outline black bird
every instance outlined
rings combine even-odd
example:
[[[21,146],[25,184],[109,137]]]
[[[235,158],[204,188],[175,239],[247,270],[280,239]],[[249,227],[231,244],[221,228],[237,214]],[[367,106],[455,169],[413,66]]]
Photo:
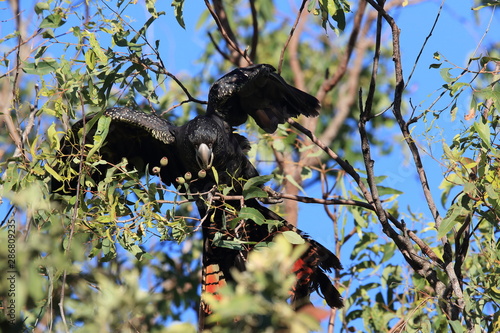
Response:
[[[276,130],[278,124],[283,123],[290,117],[319,115],[320,104],[316,98],[286,83],[270,64],[259,64],[243,68],[238,68],[223,76],[212,85],[209,92],[208,104],[206,113],[179,127],[153,114],[149,114],[124,107],[110,108],[103,113],[112,119],[106,146],[101,149],[101,154],[106,161],[116,164],[124,157],[139,171],[143,171],[147,163],[151,173],[153,167],[158,165],[161,157],[167,157],[170,162],[167,167],[163,167],[160,174],[162,181],[168,185],[175,183],[176,178],[188,171],[195,174],[201,169],[210,170],[212,166],[219,170],[223,170],[221,182],[226,183],[232,178],[249,179],[259,174],[244,154],[251,148],[247,138],[233,132],[233,127],[243,124],[249,115],[254,118],[258,125],[270,134]],[[64,143],[62,150],[65,154],[75,153],[78,132],[83,126],[83,121],[79,121],[73,127]],[[98,175],[93,175],[94,180],[99,180]],[[61,184],[57,183],[55,189],[59,188]],[[93,117],[87,117],[87,123]],[[210,184],[208,179],[203,184]]]
[[[159,173],[162,181],[168,185],[175,184],[176,180],[189,172],[195,177],[189,184],[191,193],[208,193],[216,184],[212,168],[217,170],[219,184],[233,186],[231,194],[242,195],[242,184],[234,180],[243,179],[247,180],[259,174],[245,155],[251,146],[246,138],[234,132],[233,127],[243,124],[250,115],[262,129],[269,133],[275,132],[278,124],[284,123],[289,117],[318,115],[320,105],[316,98],[287,84],[271,65],[261,64],[233,70],[215,82],[210,89],[206,114],[197,117],[181,126],[177,126],[153,114],[149,114],[124,107],[109,108],[103,115],[112,119],[106,141],[100,151],[103,159],[117,165],[125,156],[131,166],[142,172],[148,164],[151,174],[161,166]],[[293,298],[294,304],[298,307],[307,303],[309,292],[320,289],[330,307],[342,307],[342,299],[324,272],[341,268],[338,258],[328,250],[288,223],[254,199],[244,201],[245,206],[255,208],[267,219],[281,221],[281,226],[271,232],[267,225],[261,225],[248,219],[238,235],[230,230],[222,237],[238,237],[251,243],[270,241],[274,233],[292,230],[302,235],[310,246],[296,267],[298,279]],[[219,285],[231,280],[230,268],[234,267],[243,270],[246,257],[252,246],[238,249],[230,249],[216,245],[215,236],[222,228],[222,222],[230,212],[207,206],[204,200],[198,200],[197,204],[201,217],[214,215],[204,220],[203,229],[204,248],[203,269],[203,292],[215,293]],[[63,142],[62,155],[69,156],[75,152],[78,131],[83,127],[83,121],[78,121]],[[54,181],[54,189],[60,191],[68,187],[75,189],[75,181],[65,184]],[[200,322],[211,312],[203,302],[200,313]],[[101,169],[89,176],[97,182],[105,170]],[[238,210],[242,207],[240,201],[230,201],[230,205]],[[88,136],[91,142],[92,130]]]

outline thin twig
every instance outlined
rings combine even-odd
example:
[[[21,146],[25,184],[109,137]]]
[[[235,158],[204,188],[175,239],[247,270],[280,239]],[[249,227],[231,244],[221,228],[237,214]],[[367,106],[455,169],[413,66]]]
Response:
[[[326,205],[338,205],[353,206],[357,206],[368,210],[375,211],[375,208],[370,204],[362,201],[346,199],[322,199],[296,195],[292,195],[285,193],[279,193],[279,192],[275,195],[279,198],[297,201],[305,203],[310,203]]]
[[[221,34],[229,48],[233,50],[238,56],[238,58],[244,58],[248,64],[252,64],[252,61],[245,52],[241,50],[237,44],[236,38],[232,32],[228,23],[225,18],[223,23],[223,21],[214,8],[210,3],[209,0],[204,0],[205,4],[216,24]],[[222,3],[217,0],[216,4],[218,8],[218,12],[222,12]],[[233,63],[238,66],[241,66],[239,59],[234,59]]]
[[[312,142],[313,142],[324,151],[341,166],[343,170],[347,172],[355,181],[369,204],[373,203],[372,197],[365,184],[359,175],[350,164],[342,159],[308,130],[301,125],[290,118],[287,121],[294,127],[310,138]],[[432,260],[435,265],[443,266],[443,262],[425,242],[424,242],[413,232],[411,230],[407,230],[407,235],[417,244],[424,254],[425,254]],[[400,230],[405,230],[404,225],[388,212],[384,211],[390,221]],[[422,261],[419,263],[423,265],[426,263]]]
[[[231,59],[230,55],[229,55],[221,49],[215,40],[211,32],[207,32],[207,33],[212,44],[215,48],[216,50],[225,60],[230,61],[231,61]]]
[[[297,27],[304,8],[307,1],[308,0],[303,0],[300,7],[295,21],[290,31],[289,36],[283,47],[281,51],[277,69],[278,73],[281,73],[283,61],[284,59],[284,54],[288,46],[294,35],[294,33]]]
[[[432,27],[431,28],[423,43],[417,56],[411,71],[406,81],[405,88],[407,87],[419,62],[421,55],[422,55],[426,45],[432,35],[435,28],[440,17],[441,12],[445,2],[445,0],[443,0],[439,8]]]
[[[365,184],[359,175],[349,163],[341,158],[331,149],[318,139],[311,131],[295,121],[291,117],[287,121],[290,125],[294,127],[300,131],[304,134],[330,157],[338,163],[342,168],[345,171],[355,180],[357,184],[364,196],[366,200],[370,203],[372,203],[372,197]]]
[[[250,53],[249,57],[253,60],[256,56],[259,38],[259,31],[258,18],[257,11],[255,5],[255,0],[249,0],[250,7],[251,11],[252,23],[252,40],[250,49]]]
[[[365,1],[360,1],[356,14],[354,18],[353,28],[349,37],[347,45],[347,49],[344,56],[341,61],[334,75],[329,79],[324,81],[321,87],[316,96],[318,100],[322,101],[327,93],[333,89],[340,81],[345,74],[347,70],[347,66],[354,50],[359,34],[360,28],[366,5]]]
[[[130,59],[131,61],[144,67],[144,69],[148,69],[154,72],[154,73],[166,75],[176,82],[183,91],[188,98],[188,101],[184,101],[179,104],[182,104],[188,102],[195,102],[201,104],[207,104],[207,101],[203,101],[195,98],[190,94],[188,90],[183,84],[176,76],[165,69],[163,63],[159,62],[153,62],[150,64],[146,64],[136,57]]]
[[[76,187],[75,202],[73,206],[73,213],[70,224],[70,229],[68,237],[68,243],[65,249],[66,254],[71,250],[71,244],[74,233],[76,221],[78,216],[78,212],[80,203],[81,183],[84,177],[83,172],[83,165],[85,160],[84,153],[84,149],[80,149],[79,175],[78,180]],[[68,327],[66,321],[64,307],[65,291],[67,272],[68,271],[64,270],[62,278],[62,282],[60,298],[59,306],[61,315],[61,318],[63,322],[65,331],[69,333]],[[86,135],[86,122],[85,111],[83,97],[80,93],[80,101],[82,108],[82,138],[81,147],[85,147]]]

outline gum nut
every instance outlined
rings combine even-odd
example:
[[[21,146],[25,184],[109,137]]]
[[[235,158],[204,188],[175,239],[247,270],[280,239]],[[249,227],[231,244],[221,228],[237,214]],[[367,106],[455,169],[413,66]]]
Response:
[[[169,162],[167,157],[162,157],[160,160],[160,164],[163,168],[164,167],[169,164],[167,163]]]
[[[205,178],[207,173],[206,174],[206,170],[203,170],[203,169],[198,172],[198,177],[201,178]]]
[[[161,169],[160,167],[156,166],[152,168],[152,173],[155,174],[159,174]]]
[[[177,177],[176,180],[177,183],[180,184],[184,184],[185,182],[185,178],[183,177]]]
[[[186,172],[184,176],[185,180],[188,181],[192,179],[192,174],[190,172]]]

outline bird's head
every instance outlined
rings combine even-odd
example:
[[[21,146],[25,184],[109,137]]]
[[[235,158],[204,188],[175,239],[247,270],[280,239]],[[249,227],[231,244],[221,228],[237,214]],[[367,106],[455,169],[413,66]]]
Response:
[[[221,132],[222,130],[219,123],[210,117],[200,116],[190,121],[187,125],[186,129],[188,145],[191,150],[191,158],[201,170],[210,170],[214,163],[216,153],[218,152],[217,147],[223,142],[224,138]]]

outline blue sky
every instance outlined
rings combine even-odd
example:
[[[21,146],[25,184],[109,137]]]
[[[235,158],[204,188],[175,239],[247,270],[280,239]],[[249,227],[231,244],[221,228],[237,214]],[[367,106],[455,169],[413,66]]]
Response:
[[[446,1],[439,21],[422,55],[405,95],[407,101],[410,97],[417,110],[424,110],[437,96],[436,92],[443,83],[438,70],[429,68],[429,64],[437,62],[433,58],[434,52],[441,52],[451,63],[464,67],[471,56],[485,55],[488,45],[499,40],[494,36],[500,36],[499,16],[493,17],[489,33],[485,36],[492,11],[488,9],[477,12],[471,10],[474,1]],[[161,54],[169,71],[175,74],[201,72],[202,64],[196,63],[207,42],[205,33],[195,28],[200,15],[205,8],[201,2],[186,1],[184,13],[186,29],[182,29],[175,20],[170,1],[158,3],[159,10],[164,10],[168,13],[159,19],[149,32],[150,40],[161,39]],[[395,12],[390,12],[396,19],[401,30],[401,44],[405,79],[407,78],[423,43],[429,33],[441,1],[431,1],[415,5],[410,5]],[[389,175],[385,185],[394,187],[405,192],[399,199],[399,206],[403,208],[411,204],[413,211],[425,213],[421,223],[427,223],[432,220],[425,204],[420,186],[407,151],[400,151],[398,147],[393,154],[381,160],[377,160],[376,171],[379,175]],[[445,168],[434,159],[442,157],[440,140],[451,141],[452,137],[468,124],[463,118],[469,107],[468,100],[459,100],[457,120],[451,121],[450,114],[443,114],[438,123],[439,127],[446,130],[435,129],[428,133],[435,136],[432,151],[433,156],[423,153],[424,164],[429,172],[430,186],[438,203],[440,196],[439,186]],[[329,232],[331,223],[320,205],[303,205],[301,207],[298,226],[327,247],[333,244]],[[0,39],[11,32],[13,28],[10,11],[0,10]],[[425,126],[417,124],[413,132],[419,143],[429,151],[426,140],[422,135]],[[148,13],[145,7],[142,12],[133,12],[134,19],[140,27]],[[378,135],[391,135],[397,140],[397,129],[383,130]],[[312,188],[306,193],[311,196],[322,197],[317,188]],[[35,2],[21,0],[21,9],[31,7]],[[292,1],[280,2],[280,8],[285,11]],[[345,256],[341,260],[348,263],[350,253],[345,250]],[[269,63],[276,65],[277,59],[269,59]],[[445,211],[439,204],[440,211],[443,215]],[[482,39],[482,46],[475,50]],[[6,8],[7,4],[3,3],[0,8]],[[205,100],[207,96],[196,96]],[[336,37],[330,32],[331,39]],[[0,212],[4,211],[5,207],[1,207]]]

